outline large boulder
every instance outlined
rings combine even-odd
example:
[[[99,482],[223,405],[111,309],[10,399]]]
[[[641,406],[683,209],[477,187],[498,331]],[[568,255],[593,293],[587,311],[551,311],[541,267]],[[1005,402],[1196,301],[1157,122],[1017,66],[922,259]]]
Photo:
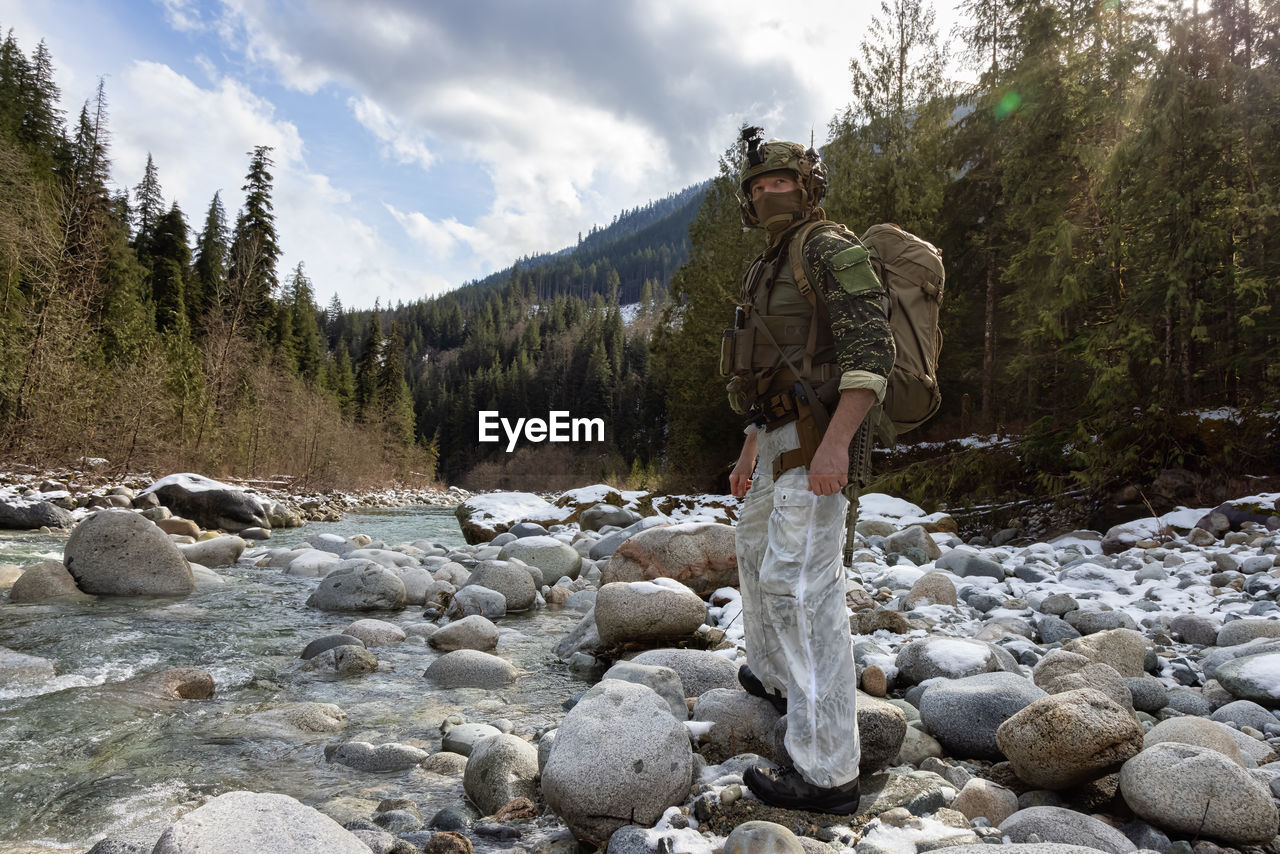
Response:
[[[177,515],[194,521],[204,528],[238,531],[254,527],[271,528],[261,501],[237,488],[197,474],[183,473],[166,476],[158,480],[141,494],[155,494],[161,503]]]
[[[526,611],[533,606],[537,593],[533,579],[529,571],[505,560],[488,560],[482,562],[472,570],[469,578],[464,587],[471,586],[483,587],[500,593],[504,599],[506,612]]]
[[[306,605],[325,611],[358,611],[399,610],[405,606],[406,596],[403,582],[394,571],[367,560],[356,560],[335,568],[323,578],[317,588],[306,601]]]
[[[0,501],[0,529],[28,530],[44,527],[71,528],[75,520],[68,511],[47,501],[36,501],[24,498],[10,497]]]
[[[495,814],[502,806],[517,798],[535,799],[537,795],[535,780],[538,773],[538,760],[536,748],[514,734],[497,734],[481,739],[473,745],[465,768],[463,780],[466,796],[485,814]]]
[[[502,545],[498,558],[503,561],[515,559],[534,567],[541,571],[543,582],[552,586],[561,578],[577,579],[582,565],[582,556],[569,545],[553,537],[544,535],[523,537]]]
[[[1046,696],[1045,692],[1023,677],[1013,673],[999,672],[981,674],[932,684],[924,692],[920,701],[921,720],[927,729],[951,755],[963,758],[998,759],[1002,757],[996,734],[1002,724],[1034,702]]]
[[[1164,742],[1147,748],[1124,764],[1120,774],[1120,793],[1133,812],[1145,820],[1163,829],[1190,836],[1211,836],[1234,845],[1264,845],[1276,836],[1279,823],[1276,806],[1268,787],[1226,756],[1208,748],[1174,742]]]
[[[1102,692],[1086,688],[1050,695],[1028,705],[1000,726],[996,734],[997,744],[1020,778],[1038,788],[1059,789],[1084,783],[1113,772],[1128,759],[1143,749],[1143,731],[1130,710],[1119,705]]]
[[[78,588],[74,579],[60,561],[47,560],[37,564],[26,567],[10,589],[10,602],[30,604],[62,600],[87,599],[90,597]]]
[[[652,689],[666,700],[673,716],[680,720],[688,719],[689,711],[685,699],[686,695],[679,676],[674,669],[667,667],[639,664],[633,661],[618,661],[605,672],[602,679],[617,679],[644,685]]]
[[[559,522],[566,515],[564,511],[534,494],[525,492],[502,492],[472,496],[457,506],[455,513],[467,543],[473,545],[488,542],[521,521],[548,522]]]
[[[612,679],[599,682],[570,710],[561,723],[542,774],[542,792],[549,807],[563,819],[575,836],[603,848],[614,830],[631,823],[652,827],[668,807],[683,803],[689,791],[693,766],[692,750],[686,726],[671,716],[666,702],[655,692],[642,685]]]
[[[607,646],[631,641],[675,640],[689,637],[706,620],[706,605],[693,591],[679,582],[666,578],[660,578],[650,581],[605,583],[598,591],[595,606],[595,619],[601,641]]]
[[[65,547],[63,563],[81,591],[99,595],[145,595],[168,596],[190,594],[195,587],[191,568],[187,560],[165,534],[150,521],[129,510],[107,509],[98,512],[81,522],[72,532]]]
[[[735,543],[735,528],[717,523],[689,522],[648,528],[639,532],[621,542],[602,571],[601,583],[638,581],[666,578],[681,582],[700,596],[707,596],[721,587],[735,587],[739,584]]]
[[[154,847],[152,854],[245,854],[299,854],[322,851],[326,854],[369,854],[370,850],[361,840],[332,819],[286,795],[238,791],[222,794],[186,815],[166,829]]]

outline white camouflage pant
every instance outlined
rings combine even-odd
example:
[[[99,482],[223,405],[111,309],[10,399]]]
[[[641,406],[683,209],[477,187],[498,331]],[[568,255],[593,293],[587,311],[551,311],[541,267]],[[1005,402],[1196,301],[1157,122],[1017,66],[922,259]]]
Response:
[[[771,467],[777,454],[799,446],[794,423],[758,435],[758,465],[735,532],[748,664],[766,688],[784,691],[787,697],[787,731],[784,743],[793,763],[809,783],[829,789],[857,778],[860,755],[856,713],[856,676],[846,604],[842,555],[848,501],[843,495],[815,496],[808,488],[808,470],[802,466],[782,473],[774,484]]]

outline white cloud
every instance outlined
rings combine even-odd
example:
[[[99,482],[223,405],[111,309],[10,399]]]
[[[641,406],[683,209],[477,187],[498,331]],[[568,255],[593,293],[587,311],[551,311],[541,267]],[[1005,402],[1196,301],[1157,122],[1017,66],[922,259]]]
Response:
[[[402,164],[416,163],[426,170],[436,160],[420,136],[407,129],[395,118],[370,98],[366,96],[347,100],[358,121],[384,144],[383,153]]]
[[[576,234],[620,211],[707,178],[743,121],[764,124],[770,136],[825,143],[828,123],[848,102],[850,64],[878,1],[814,0],[794,9],[769,0],[640,0],[603,4],[563,2],[516,5],[498,0],[470,0],[465,4],[423,4],[408,0],[374,0],[355,6],[334,0],[315,3],[304,18],[269,0],[223,0],[248,57],[271,68],[285,86],[310,94],[329,86],[348,93],[353,113],[395,159],[433,169],[483,168],[495,194],[487,211],[464,223],[449,214],[393,211],[397,222],[460,282],[463,267],[500,268],[521,255],[568,246]]]
[[[282,254],[279,273],[282,279],[299,261],[304,261],[322,302],[335,291],[346,305],[366,306],[378,295],[385,301],[412,301],[445,285],[438,275],[425,273],[399,258],[396,251],[367,223],[354,214],[351,193],[334,186],[330,178],[307,168],[304,144],[295,125],[277,116],[273,106],[236,81],[222,79],[206,89],[165,65],[152,62],[134,62],[115,84],[112,113],[116,181],[127,186],[138,182],[148,152],[152,153],[166,200],[179,200],[188,217],[194,235],[202,225],[206,208],[215,191],[222,190],[224,205],[232,222],[244,196],[240,189],[253,146],[273,146],[273,201]]]

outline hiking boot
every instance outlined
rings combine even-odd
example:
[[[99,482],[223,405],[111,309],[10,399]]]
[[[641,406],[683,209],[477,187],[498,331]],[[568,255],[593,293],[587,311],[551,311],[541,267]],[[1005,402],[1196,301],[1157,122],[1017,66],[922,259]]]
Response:
[[[860,796],[858,778],[839,787],[827,788],[818,787],[805,780],[794,766],[771,768],[756,766],[747,769],[743,776],[744,782],[753,794],[763,802],[776,807],[840,815],[853,815],[858,811]]]
[[[740,667],[737,677],[740,684],[748,693],[754,696],[766,699],[770,702],[780,715],[787,715],[787,702],[784,695],[768,690],[745,663]]]

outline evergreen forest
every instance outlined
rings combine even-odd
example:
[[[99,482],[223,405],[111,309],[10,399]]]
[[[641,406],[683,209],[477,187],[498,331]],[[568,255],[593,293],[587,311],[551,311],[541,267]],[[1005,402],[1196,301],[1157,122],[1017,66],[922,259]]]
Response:
[[[269,147],[247,151],[243,208],[228,213],[217,195],[194,218],[163,197],[162,166],[148,160],[140,184],[113,191],[106,87],[75,113],[64,112],[45,45],[25,53],[11,31],[0,49],[0,454],[13,461],[49,466],[99,456],[119,470],[197,470],[211,475],[290,476],[305,484],[351,488],[420,478],[479,488],[561,489],[601,479],[634,487],[719,490],[742,436],[715,368],[721,331],[731,320],[739,280],[764,238],[741,227],[735,181],[744,153],[731,138],[711,181],[621,214],[560,252],[524,258],[488,278],[416,303],[345,308],[336,296],[321,306],[304,265],[280,271]],[[1189,5],[1111,0],[966,0],[961,29],[942,34],[923,0],[883,0],[850,60],[849,107],[830,119],[822,152],[831,177],[825,212],[859,232],[875,222],[894,222],[938,245],[947,267],[941,372],[944,410],[881,466],[882,487],[931,505],[1027,493],[1106,493],[1173,469],[1232,477],[1273,473],[1280,463],[1280,166],[1280,5],[1272,0],[1200,0]],[[558,410],[606,421],[605,441],[584,446],[478,443],[477,412],[536,417]],[[929,445],[929,460],[912,463],[911,441],[941,442],[976,432],[1001,437],[996,450]],[[950,77],[959,66],[976,82],[961,85]]]

